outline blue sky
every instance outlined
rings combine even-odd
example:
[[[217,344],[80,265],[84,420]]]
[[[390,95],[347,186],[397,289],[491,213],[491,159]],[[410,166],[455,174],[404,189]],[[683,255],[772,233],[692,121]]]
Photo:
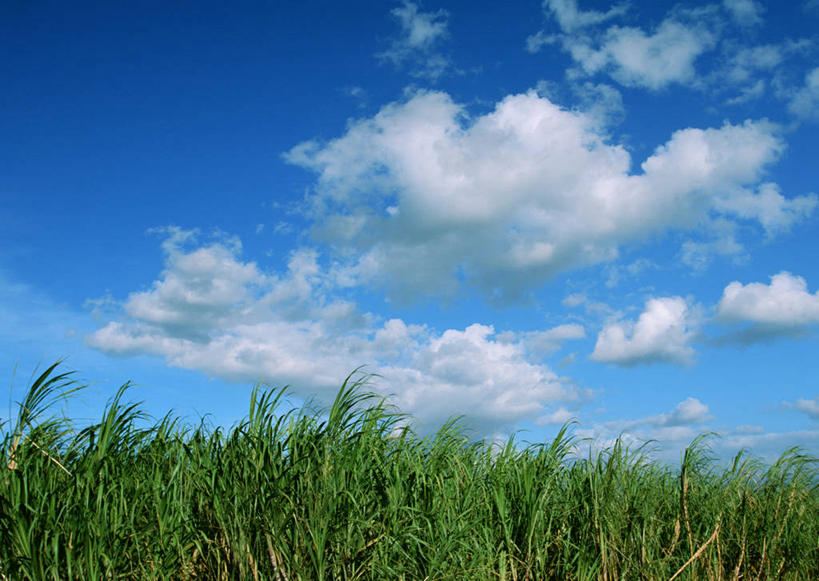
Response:
[[[699,433],[717,431],[716,452],[727,455],[744,446],[768,458],[795,444],[819,452],[819,389],[817,378],[819,195],[819,3],[812,0],[780,4],[750,0],[632,3],[547,0],[540,2],[354,2],[67,4],[6,3],[0,10],[0,132],[0,352],[6,373],[19,389],[37,363],[61,358],[92,386],[69,407],[75,417],[94,417],[119,384],[132,379],[147,411],[158,416],[172,407],[193,422],[208,412],[215,423],[229,425],[243,416],[251,384],[291,385],[294,401],[328,402],[346,375],[359,366],[379,375],[371,384],[429,431],[457,414],[475,435],[496,438],[524,429],[523,439],[547,439],[566,420],[577,418],[575,433],[604,443],[621,434],[629,443],[655,439],[662,455],[672,458]]]

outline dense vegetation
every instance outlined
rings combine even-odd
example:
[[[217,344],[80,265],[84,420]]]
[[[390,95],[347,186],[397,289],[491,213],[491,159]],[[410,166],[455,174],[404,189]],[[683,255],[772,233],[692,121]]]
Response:
[[[701,439],[688,448],[679,468],[664,466],[618,444],[598,454],[577,458],[574,437],[564,428],[551,443],[524,447],[510,440],[503,448],[469,440],[453,422],[428,439],[402,427],[404,418],[366,391],[361,376],[348,377],[330,410],[323,412],[281,411],[284,390],[253,390],[248,417],[229,430],[185,426],[170,414],[148,427],[137,405],[124,403],[128,384],[119,389],[99,422],[78,430],[66,419],[45,416],[50,405],[78,387],[70,374],[53,365],[32,382],[14,420],[2,426],[0,444],[0,579],[266,579],[280,581],[340,579],[819,579],[819,495],[815,460],[792,449],[770,466],[741,454],[729,466],[718,467]]]

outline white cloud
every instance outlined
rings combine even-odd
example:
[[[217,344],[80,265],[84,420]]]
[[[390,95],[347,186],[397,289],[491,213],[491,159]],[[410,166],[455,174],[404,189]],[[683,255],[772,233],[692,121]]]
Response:
[[[530,352],[541,357],[551,355],[560,348],[565,341],[570,340],[578,340],[585,337],[585,330],[583,326],[575,323],[560,325],[544,331],[538,331],[513,334],[511,336],[523,341]]]
[[[696,398],[689,397],[677,405],[672,412],[663,418],[661,425],[675,426],[682,425],[699,424],[704,423],[712,419],[709,413],[709,407]]]
[[[789,103],[788,107],[791,113],[803,119],[810,120],[819,120],[819,66],[806,74],[804,86],[796,91]]]
[[[715,46],[715,36],[705,28],[688,26],[672,19],[664,20],[653,34],[647,34],[640,29],[632,27],[613,27],[607,33],[602,47],[579,62],[590,74],[604,67],[611,67],[611,76],[626,86],[638,86],[655,90],[663,88],[673,83],[688,83],[694,78],[695,72],[694,63],[699,56]]]
[[[641,165],[641,173],[631,173],[632,160],[624,147],[609,143],[592,116],[563,109],[534,92],[507,96],[489,113],[474,118],[442,92],[418,92],[405,101],[387,105],[374,117],[353,122],[343,136],[326,143],[306,142],[290,150],[285,159],[316,172],[319,178],[310,199],[317,237],[351,258],[340,270],[349,282],[384,284],[394,299],[410,299],[421,294],[453,295],[461,278],[481,289],[488,300],[515,300],[559,272],[616,258],[620,245],[671,229],[697,229],[711,214],[746,215],[762,220],[773,213],[746,211],[747,188],[758,182],[766,166],[777,159],[784,147],[775,125],[755,121],[709,129],[678,130]],[[791,206],[781,200],[783,212]]]
[[[739,26],[746,27],[756,26],[763,23],[762,14],[765,10],[763,6],[754,0],[723,0],[723,5],[729,13],[731,17]]]
[[[746,83],[754,79],[759,71],[772,71],[782,64],[787,54],[796,49],[794,43],[785,44],[770,44],[738,48],[730,57],[727,73],[727,80],[736,83]]]
[[[667,461],[677,460],[676,454],[683,450],[698,436],[708,430],[706,424],[716,419],[710,413],[709,407],[697,398],[689,397],[679,403],[669,412],[633,419],[623,419],[603,422],[587,427],[578,428],[575,433],[579,438],[590,438],[592,447],[596,449],[612,445],[617,438],[633,449],[648,442],[653,442],[648,451]]]
[[[793,402],[784,402],[784,406],[798,411],[805,414],[812,419],[819,421],[819,396],[812,399],[799,398]]]
[[[332,278],[320,267],[315,251],[303,249],[292,254],[285,275],[264,273],[256,264],[241,261],[239,241],[219,241],[192,248],[195,236],[174,228],[164,246],[167,254],[165,268],[150,290],[132,293],[124,302],[120,320],[107,320],[101,328],[86,338],[89,345],[109,354],[124,356],[147,354],[163,357],[170,365],[196,370],[227,381],[252,383],[260,380],[276,385],[290,384],[300,395],[312,395],[327,403],[348,373],[363,363],[383,378],[372,385],[392,398],[403,411],[414,414],[431,428],[453,415],[464,414],[469,424],[484,434],[513,427],[520,421],[551,413],[555,404],[581,400],[585,393],[543,365],[531,363],[525,336],[503,340],[496,338],[492,327],[478,324],[437,333],[427,327],[408,324],[398,318],[380,322],[348,302],[335,298]],[[543,333],[549,340],[558,341],[578,336],[583,331],[567,325]]]
[[[602,83],[597,84],[586,81],[582,83],[572,83],[571,88],[579,104],[579,108],[592,119],[597,119],[602,128],[622,121],[626,113],[621,94],[617,89],[609,85]]]
[[[644,258],[640,258],[626,265],[622,264],[611,264],[606,267],[607,278],[605,284],[606,288],[614,288],[618,286],[623,278],[627,278],[633,280],[637,278],[646,270],[658,266],[649,260]]]
[[[538,418],[535,423],[539,425],[563,425],[576,419],[576,414],[566,408],[561,406],[556,409],[552,412]]]
[[[648,426],[655,428],[669,428],[700,425],[713,420],[714,418],[709,411],[709,406],[700,401],[699,398],[689,397],[680,402],[669,412],[630,421],[623,422],[624,429],[628,430],[632,430],[637,427]]]
[[[538,53],[542,48],[559,42],[560,38],[558,35],[550,35],[546,34],[542,31],[538,31],[538,32],[526,38],[526,50],[531,53]]]
[[[750,326],[730,336],[740,341],[751,342],[779,336],[797,335],[805,332],[812,326],[819,324],[819,292],[812,294],[808,291],[806,281],[802,278],[783,271],[771,277],[771,284],[755,283],[743,284],[737,281],[731,283],[725,288],[721,299],[717,307],[717,320],[728,323],[749,323]]]
[[[689,344],[694,335],[695,320],[692,311],[685,299],[678,297],[666,297],[647,300],[645,309],[636,322],[626,321],[617,321],[606,324],[599,334],[595,348],[590,358],[603,362],[614,363],[623,366],[660,362],[669,363],[688,363],[693,359],[694,351]]]
[[[740,430],[726,431],[723,436],[714,442],[714,449],[720,456],[726,459],[733,456],[741,450],[752,450],[754,455],[768,462],[772,462],[779,458],[784,451],[795,446],[808,450],[814,450],[819,449],[819,430],[798,430],[783,432],[750,433]]]
[[[581,438],[590,438],[594,449],[613,444],[619,436],[623,443],[633,449],[649,442],[648,452],[650,456],[666,462],[679,462],[686,448],[700,435],[717,431],[717,436],[705,439],[704,444],[717,460],[728,461],[742,450],[752,450],[755,456],[767,462],[774,461],[787,449],[793,446],[800,446],[806,449],[815,449],[819,442],[819,430],[803,430],[784,432],[767,432],[760,426],[744,425],[733,428],[713,426],[714,417],[707,406],[695,398],[687,398],[669,412],[632,420],[618,420],[600,423],[575,430],[575,435]]]
[[[396,401],[401,409],[412,411],[427,422],[439,423],[452,413],[466,414],[471,422],[485,433],[498,426],[511,426],[523,418],[536,419],[549,411],[548,404],[581,400],[584,394],[543,366],[527,362],[525,344],[501,342],[492,338],[494,331],[492,327],[475,324],[462,331],[449,329],[439,336],[432,336],[423,344],[416,345],[409,365],[385,367],[380,373],[390,379],[387,388],[398,394]]]
[[[726,104],[731,105],[739,105],[758,99],[763,96],[766,90],[766,82],[762,79],[757,79],[751,83],[739,88],[739,94],[726,100]]]
[[[448,36],[448,13],[444,10],[433,12],[423,12],[416,3],[405,1],[402,5],[393,9],[391,13],[401,27],[401,36],[393,41],[389,49],[377,55],[379,59],[391,62],[398,67],[408,63],[412,64],[412,75],[432,80],[439,78],[451,65],[448,57],[438,52],[437,45]]]
[[[738,229],[736,223],[723,218],[709,220],[708,227],[708,237],[704,240],[688,240],[683,243],[680,250],[680,260],[695,271],[702,272],[709,266],[714,256],[729,257],[736,263],[742,263],[748,259],[748,255],[744,251],[744,247],[736,239]]]
[[[769,236],[787,231],[796,223],[811,215],[819,202],[815,194],[799,196],[789,200],[782,195],[778,186],[772,183],[762,183],[755,193],[746,189],[739,193],[731,193],[723,199],[718,197],[715,204],[716,209],[727,214],[732,214],[740,218],[758,221]]]
[[[559,43],[588,76],[605,72],[624,85],[658,90],[674,83],[691,83],[695,75],[695,63],[699,56],[715,47],[717,39],[714,11],[711,7],[694,10],[676,9],[651,32],[636,27],[615,25],[601,31],[598,25],[626,13],[626,5],[618,5],[605,12],[579,10],[577,2],[572,0],[547,0],[543,3],[547,13],[553,16],[563,34],[548,34],[541,31],[527,38],[527,49],[532,53],[549,44]]]
[[[543,5],[544,11],[552,14],[564,32],[572,32],[589,26],[601,24],[609,20],[625,14],[627,10],[626,4],[615,5],[606,12],[594,11],[595,10],[584,11],[580,10],[578,6],[577,0],[544,0]]]
[[[721,65],[712,70],[702,81],[702,86],[708,86],[717,92],[735,92],[734,96],[727,99],[726,103],[732,105],[741,104],[760,98],[772,87],[776,89],[775,93],[778,97],[788,99],[792,98],[793,89],[784,90],[788,61],[797,56],[803,57],[810,53],[812,41],[805,39],[796,40],[786,39],[781,42],[749,46],[737,41],[726,40],[722,45]]]
[[[562,304],[570,308],[580,306],[588,301],[587,297],[581,293],[572,293],[563,299]]]

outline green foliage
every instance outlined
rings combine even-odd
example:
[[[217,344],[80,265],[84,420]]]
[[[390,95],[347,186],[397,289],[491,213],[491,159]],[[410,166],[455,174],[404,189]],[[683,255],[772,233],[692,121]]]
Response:
[[[703,437],[687,449],[678,470],[655,462],[642,449],[630,450],[619,441],[604,451],[578,459],[576,442],[566,425],[551,443],[521,446],[512,439],[503,447],[470,441],[453,420],[431,438],[421,438],[405,427],[407,419],[364,390],[367,377],[354,374],[346,379],[332,407],[324,412],[281,411],[285,389],[253,389],[248,417],[229,430],[185,426],[169,414],[148,428],[137,405],[124,403],[129,383],[120,388],[98,422],[78,430],[66,419],[44,419],[49,406],[79,387],[54,364],[33,381],[13,425],[0,428],[0,579],[268,579],[273,581],[383,579],[799,579],[819,579],[819,481],[815,460],[793,448],[770,467],[740,453],[728,468],[717,468]]]

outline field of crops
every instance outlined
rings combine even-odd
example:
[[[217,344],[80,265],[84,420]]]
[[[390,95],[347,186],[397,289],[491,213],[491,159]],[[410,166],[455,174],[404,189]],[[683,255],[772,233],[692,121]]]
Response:
[[[32,382],[14,420],[3,425],[0,438],[0,579],[266,579],[270,580],[577,579],[819,579],[819,474],[813,459],[792,449],[768,466],[742,454],[728,467],[711,461],[706,441],[693,442],[678,467],[664,466],[618,444],[598,454],[579,456],[568,427],[551,442],[523,447],[512,440],[502,447],[472,441],[452,422],[427,439],[403,428],[404,418],[368,392],[362,378],[354,375],[342,386],[331,410],[283,410],[283,390],[253,390],[246,419],[228,430],[183,425],[169,414],[148,428],[137,404],[129,404],[127,385],[120,388],[98,423],[80,427],[52,414],[53,404],[78,385],[56,363]]]

